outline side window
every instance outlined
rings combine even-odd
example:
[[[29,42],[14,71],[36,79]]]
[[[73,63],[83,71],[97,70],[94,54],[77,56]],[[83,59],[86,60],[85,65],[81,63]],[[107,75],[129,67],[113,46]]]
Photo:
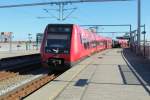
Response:
[[[80,33],[79,37],[80,35],[80,41],[82,45],[83,45],[85,49],[89,49],[90,47],[90,40],[89,42],[88,38],[84,37],[82,33],[80,31],[79,35]]]
[[[90,49],[90,43],[91,42],[87,41],[87,38],[86,41],[82,44],[84,44],[84,48],[86,49]]]
[[[90,43],[92,48],[95,48],[98,44],[98,42],[94,40],[95,41],[91,41],[91,43]]]
[[[90,42],[87,42],[87,46],[89,50],[90,47]]]
[[[87,49],[88,48],[87,43],[84,43],[84,48]]]

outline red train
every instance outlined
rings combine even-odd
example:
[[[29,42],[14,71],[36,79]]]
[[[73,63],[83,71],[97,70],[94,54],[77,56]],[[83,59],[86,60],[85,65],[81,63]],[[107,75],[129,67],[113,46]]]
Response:
[[[121,48],[128,48],[129,46],[128,40],[124,39],[119,39],[118,41],[119,43]]]
[[[112,39],[110,38],[103,37],[84,29],[77,25],[73,24],[48,24],[45,30],[43,39],[40,52],[41,52],[42,62],[43,66],[53,68],[51,69],[58,70],[62,70],[68,68],[69,68],[77,62],[86,57],[96,52],[101,51],[105,49],[112,48]],[[63,66],[64,65],[66,66]]]

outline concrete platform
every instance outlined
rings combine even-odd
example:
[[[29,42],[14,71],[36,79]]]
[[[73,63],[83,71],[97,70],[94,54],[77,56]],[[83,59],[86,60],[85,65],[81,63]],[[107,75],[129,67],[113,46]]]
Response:
[[[12,52],[6,51],[0,51],[0,59],[6,58],[19,56],[28,55],[35,54],[39,53],[39,50],[33,50],[27,51],[21,50],[23,51],[10,51]]]
[[[150,94],[148,90],[146,89],[150,89],[150,87],[148,83],[143,84],[143,82],[138,77],[133,70],[134,68],[125,61],[123,55],[122,57],[121,49],[110,49],[112,50],[107,50],[94,55],[88,58],[69,70],[64,73],[53,81],[49,83],[48,84],[32,94],[26,98],[24,99],[27,100],[150,100]]]
[[[17,51],[30,50],[36,50],[37,48],[36,43],[32,43],[22,42],[17,41],[19,42],[15,41],[17,42],[13,41],[10,46],[10,42],[5,42],[7,43],[2,42],[4,43],[0,42],[0,52],[3,51],[10,51],[10,49],[13,51]],[[39,44],[38,49],[40,46]]]

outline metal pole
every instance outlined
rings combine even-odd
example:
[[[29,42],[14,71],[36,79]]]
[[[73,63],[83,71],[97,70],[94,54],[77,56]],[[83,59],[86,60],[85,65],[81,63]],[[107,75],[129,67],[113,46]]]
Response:
[[[97,33],[98,31],[98,26],[94,27],[96,28],[96,34],[99,34]]]
[[[145,27],[145,23],[144,26],[144,34],[143,32],[144,35],[144,59],[146,55],[145,54],[146,54],[145,51],[146,53],[145,48],[145,33],[146,35]]]
[[[60,13],[61,13],[60,17],[60,21],[62,21],[62,12],[63,14],[62,9],[62,5],[64,4],[60,3]]]
[[[11,54],[12,50],[12,31],[10,34],[10,46],[9,51]]]
[[[62,16],[61,14],[62,21],[65,20],[64,17],[64,4],[62,4]]]
[[[137,38],[138,52],[137,52],[139,55],[140,51],[140,36],[141,28],[140,30],[141,24],[141,0],[139,0],[137,1],[138,5],[138,21],[137,24],[138,24],[137,28],[138,26],[137,31]]]
[[[60,21],[63,21],[63,5],[65,4],[61,3],[59,4],[60,6],[59,5],[60,9],[59,7],[60,16],[59,14],[60,18]]]
[[[130,24],[130,42],[129,40],[130,44],[130,49],[132,49],[133,37],[132,36],[131,29],[132,31],[131,26]]]
[[[28,35],[29,43],[29,51],[31,48],[31,41],[32,37],[30,36],[33,35],[29,33]]]
[[[37,33],[36,38],[36,50],[38,50],[39,41],[39,37]]]

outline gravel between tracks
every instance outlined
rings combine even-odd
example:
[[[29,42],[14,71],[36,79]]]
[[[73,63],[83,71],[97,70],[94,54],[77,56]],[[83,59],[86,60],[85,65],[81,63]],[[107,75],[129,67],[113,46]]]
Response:
[[[33,74],[28,73],[30,74],[20,75],[18,75],[15,77],[8,79],[9,80],[0,81],[0,96],[4,95],[9,92],[27,83],[31,82],[31,81],[41,77],[44,75],[46,75],[48,72],[49,71],[42,68],[41,69],[35,70],[31,73]]]

